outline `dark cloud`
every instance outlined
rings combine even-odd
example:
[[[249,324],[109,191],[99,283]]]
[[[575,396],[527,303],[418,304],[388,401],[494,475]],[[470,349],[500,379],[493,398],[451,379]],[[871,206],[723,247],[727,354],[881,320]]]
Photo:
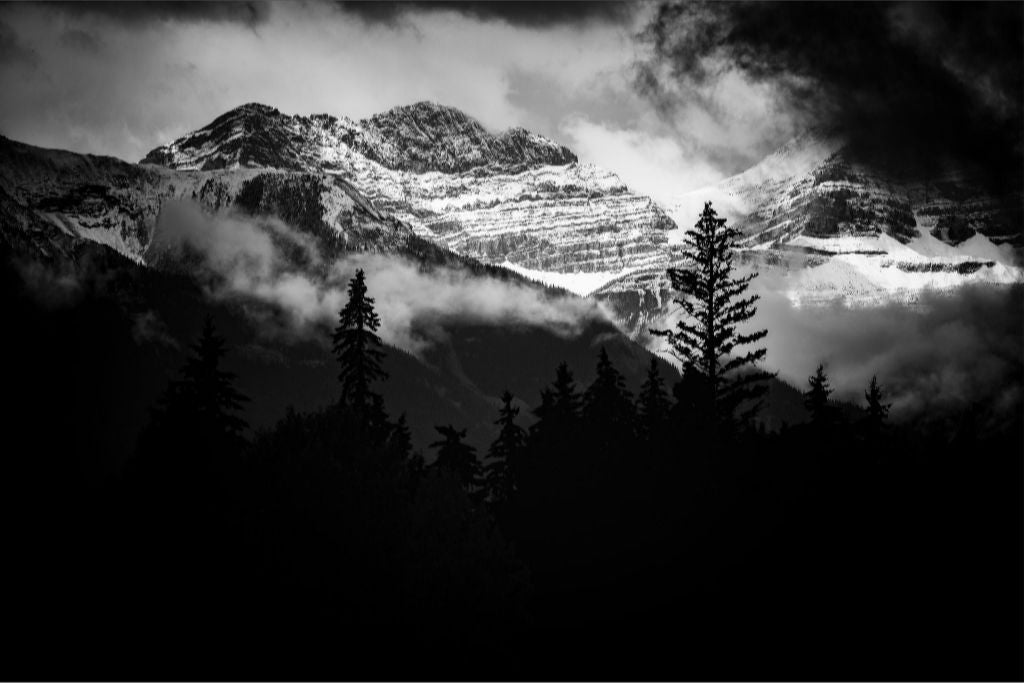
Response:
[[[23,44],[12,27],[0,21],[0,65],[9,64],[19,64],[34,67],[38,64],[39,56],[32,48]]]
[[[358,16],[368,23],[394,25],[411,13],[437,11],[455,12],[467,17],[483,21],[502,21],[514,26],[533,28],[561,25],[574,25],[595,22],[615,22],[630,17],[636,5],[625,2],[609,2],[519,1],[465,2],[445,0],[394,2],[351,2],[343,0],[337,4],[345,11]]]
[[[255,26],[264,23],[269,16],[270,6],[265,2],[183,2],[163,1],[141,2],[104,2],[72,1],[51,3],[46,6],[69,15],[82,16],[93,16],[111,20],[128,25],[139,25],[168,21],[196,23],[200,22],[233,23]]]
[[[949,161],[972,164],[1002,182],[1002,189],[1019,189],[1021,180],[1024,85],[1024,3],[752,3],[713,2],[662,5],[640,36],[654,55],[638,65],[636,85],[668,118],[691,97],[698,97],[726,71],[735,68],[754,82],[773,84],[795,116],[807,123],[846,136],[853,150],[870,160],[905,169]]]

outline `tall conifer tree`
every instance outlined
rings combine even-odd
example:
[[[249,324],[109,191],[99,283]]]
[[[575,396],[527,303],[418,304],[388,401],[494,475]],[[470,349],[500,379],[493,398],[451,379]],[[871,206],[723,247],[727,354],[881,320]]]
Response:
[[[660,375],[656,358],[652,357],[645,381],[641,387],[637,402],[639,427],[643,435],[649,439],[656,438],[667,420],[670,408],[670,403],[664,386],[664,382]]]
[[[673,330],[651,330],[652,334],[666,337],[674,353],[684,363],[684,369],[698,372],[704,381],[694,384],[701,387],[697,402],[713,430],[721,423],[731,422],[740,404],[759,399],[768,389],[763,382],[774,376],[757,368],[756,363],[764,359],[766,352],[764,346],[743,350],[755,345],[766,336],[767,330],[742,333],[738,327],[755,316],[758,295],[745,295],[756,273],[741,277],[734,276],[734,248],[740,232],[726,225],[726,219],[719,217],[707,201],[698,221],[684,238],[683,266],[668,269],[668,275],[676,297],[672,300],[680,306],[684,314]],[[755,402],[740,418],[752,416],[760,404]]]
[[[500,429],[498,436],[489,448],[485,477],[488,498],[492,503],[501,504],[510,500],[518,487],[518,477],[520,466],[519,459],[525,444],[525,430],[514,422],[519,412],[519,408],[512,405],[513,395],[506,389],[501,397],[502,405],[499,411],[499,416],[495,423]]]
[[[476,456],[476,449],[463,441],[467,433],[465,429],[457,430],[451,425],[434,427],[441,436],[441,439],[431,444],[430,447],[437,449],[437,458],[434,465],[437,469],[446,470],[454,474],[468,492],[473,493],[479,490],[481,485],[480,464]]]
[[[621,437],[632,431],[633,423],[635,415],[631,397],[625,386],[624,378],[612,364],[604,347],[601,348],[597,365],[595,381],[586,389],[583,398],[583,415],[592,428],[600,432],[617,432]]]
[[[892,404],[884,402],[884,393],[879,385],[877,381],[877,377],[873,375],[868,389],[865,393],[865,397],[867,404],[865,419],[865,425],[870,435],[877,436],[884,428]]]
[[[810,414],[812,424],[818,426],[826,426],[833,423],[836,418],[836,411],[829,398],[833,391],[824,369],[823,364],[819,364],[814,374],[808,378],[809,389],[804,393],[804,404]]]
[[[572,425],[579,417],[581,399],[576,387],[574,377],[567,364],[564,360],[556,369],[556,379],[552,387],[552,401],[551,412],[555,420],[568,427]]]
[[[171,384],[163,402],[168,413],[173,413],[172,418],[182,420],[191,432],[203,432],[204,436],[219,435],[233,438],[239,436],[246,426],[245,422],[238,414],[249,399],[234,387],[235,374],[224,370],[220,367],[221,361],[226,352],[225,340],[217,334],[212,319],[207,316],[200,337],[191,347],[192,354],[188,357],[182,370],[182,379]]]
[[[364,271],[360,268],[350,282],[348,288],[349,301],[339,313],[339,323],[333,334],[333,348],[342,369],[338,376],[342,386],[342,402],[363,414],[372,408],[380,408],[380,397],[371,391],[371,383],[388,377],[380,365],[384,356],[381,339],[376,333],[380,326],[380,318],[373,309],[374,299],[368,296]]]

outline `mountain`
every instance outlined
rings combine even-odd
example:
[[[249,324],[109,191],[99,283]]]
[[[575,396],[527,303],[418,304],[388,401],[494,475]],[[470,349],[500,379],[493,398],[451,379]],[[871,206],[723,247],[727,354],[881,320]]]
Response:
[[[682,227],[693,223],[707,200],[743,234],[738,261],[772,278],[773,286],[796,304],[825,304],[839,301],[851,306],[872,306],[895,302],[914,304],[925,291],[949,292],[968,284],[1004,285],[1024,281],[1024,273],[1018,265],[1024,241],[1021,196],[994,196],[986,191],[980,175],[961,168],[883,168],[864,162],[842,140],[811,133],[798,136],[745,172],[678,198],[666,211]],[[678,261],[684,227],[670,234],[660,262],[607,281],[593,295],[606,301],[632,333],[642,336],[646,328],[667,316],[672,298],[664,268]]]
[[[214,315],[233,348],[231,366],[239,371],[242,388],[254,398],[245,415],[255,427],[264,427],[281,417],[288,406],[309,410],[336,399],[336,371],[328,343],[333,320],[316,320],[299,337],[280,324],[291,312],[258,295],[232,297],[223,280],[264,266],[250,262],[256,252],[234,242],[231,233],[216,236],[240,269],[226,272],[207,267],[208,254],[192,253],[174,240],[177,208],[196,205],[201,211],[190,230],[224,232],[236,221],[260,226],[282,260],[269,262],[278,281],[262,280],[260,286],[299,283],[317,288],[293,304],[304,305],[344,286],[331,267],[337,257],[373,253],[402,257],[429,280],[432,273],[456,295],[478,287],[494,296],[520,295],[537,310],[580,311],[588,307],[558,303],[573,297],[421,238],[407,223],[383,211],[343,176],[334,173],[235,166],[200,170],[175,169],[36,147],[0,138],[0,254],[7,306],[20,333],[15,347],[25,366],[23,387],[31,387],[47,357],[61,357],[61,340],[78,339],[67,363],[51,360],[45,384],[72,381],[72,433],[90,435],[89,453],[98,457],[126,458],[154,400],[179,367],[206,314]],[[585,312],[569,322],[481,320],[470,314],[408,321],[411,335],[431,341],[415,352],[389,347],[386,365],[396,379],[382,387],[388,409],[396,415],[406,412],[416,445],[432,442],[435,425],[453,421],[470,430],[469,441],[484,450],[489,442],[500,395],[506,387],[517,393],[526,416],[560,361],[568,361],[582,384],[590,381],[598,348],[604,346],[634,388],[639,386],[651,356],[599,317]],[[90,401],[91,387],[107,385],[104,402]]]
[[[1016,261],[1022,244],[1021,197],[992,197],[976,175],[962,168],[893,168],[864,161],[840,139],[813,133],[800,135],[747,171],[687,195],[665,208],[630,189],[614,173],[580,161],[570,150],[546,138],[518,128],[494,134],[457,109],[421,101],[358,121],[326,115],[293,116],[259,103],[240,106],[198,130],[152,151],[137,166],[113,159],[39,150],[9,141],[1,143],[0,207],[19,239],[53,251],[57,239],[84,239],[109,246],[139,263],[160,263],[161,243],[151,239],[167,202],[196,201],[206,210],[276,218],[314,238],[323,254],[365,251],[406,254],[420,261],[452,265],[501,277],[536,281],[603,300],[624,331],[637,338],[668,315],[671,301],[665,270],[680,261],[682,235],[707,199],[745,235],[738,261],[768,274],[773,286],[798,305],[839,301],[858,306],[915,302],[925,290],[949,291],[971,283],[1006,284],[1024,280]]]
[[[289,116],[267,105],[249,103],[226,113],[206,126],[148,154],[140,163],[160,165],[182,170],[210,170],[245,167],[261,167],[312,172],[350,170],[356,155],[395,171],[457,173],[475,170],[482,173],[513,172],[540,165],[566,165],[577,160],[568,149],[540,136],[515,128],[493,136],[476,121],[457,109],[423,102],[411,105],[398,107],[358,122],[325,114],[309,116]]]
[[[326,115],[290,116],[264,105],[248,104],[223,115],[209,125],[149,153],[141,162],[176,170],[267,169],[309,173],[346,180],[383,213],[408,224],[416,235],[456,252],[491,264],[505,264],[523,272],[612,273],[652,263],[667,243],[666,233],[676,226],[651,199],[631,191],[615,174],[579,161],[570,150],[519,127],[494,135],[463,113],[448,107],[423,102],[391,110],[358,122]]]
[[[681,235],[708,199],[745,234],[740,261],[776,275],[785,294],[795,303],[824,303],[840,300],[850,305],[877,305],[894,301],[912,303],[926,290],[949,291],[970,283],[1005,284],[1022,280],[1015,251],[1022,247],[1020,198],[992,197],[976,174],[961,168],[891,168],[864,161],[840,139],[811,132],[797,137],[747,171],[683,197],[665,209],[629,189],[613,173],[578,161],[567,148],[517,128],[494,136],[458,110],[421,102],[357,122],[326,116],[288,116],[263,105],[247,105],[222,116],[208,126],[148,154],[144,162],[176,169],[269,167],[327,174],[347,180],[384,213],[401,220],[423,239],[479,261],[505,267],[527,277],[606,301],[624,329],[637,337],[668,312],[670,297],[665,270],[680,260]]]
[[[922,169],[908,164],[904,167],[865,162],[854,150],[839,140],[806,133],[794,139],[749,170],[721,182],[715,190],[736,213],[736,225],[748,236],[747,245],[778,243],[799,235],[815,238],[855,237],[888,234],[905,245],[925,232],[954,247],[979,233],[996,244],[1023,246],[1020,197],[997,197],[987,193],[979,175],[961,167]]]

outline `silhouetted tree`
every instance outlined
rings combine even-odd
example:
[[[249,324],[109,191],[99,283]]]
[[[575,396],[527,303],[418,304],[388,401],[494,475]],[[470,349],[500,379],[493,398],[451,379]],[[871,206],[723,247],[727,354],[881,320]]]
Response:
[[[569,424],[578,420],[581,401],[573,376],[564,360],[556,369],[556,379],[552,387],[552,408],[555,418]]]
[[[408,426],[405,413],[403,412],[393,427],[390,436],[389,443],[394,452],[403,460],[408,460],[412,455],[412,442],[410,430]]]
[[[154,422],[143,436],[143,451],[175,451],[178,457],[209,453],[224,455],[223,449],[239,446],[247,423],[238,414],[249,399],[235,388],[235,374],[222,369],[221,362],[226,352],[225,340],[217,334],[212,319],[207,317],[199,338],[191,347],[191,353],[181,370],[181,379],[170,382],[154,415]]]
[[[875,436],[879,434],[885,426],[888,416],[889,410],[892,404],[883,402],[885,397],[883,392],[877,381],[877,377],[873,375],[868,389],[865,393],[865,397],[867,404],[866,413],[864,421],[866,429],[870,435]]]
[[[371,383],[388,377],[380,365],[384,355],[381,339],[376,333],[380,325],[380,318],[373,309],[374,299],[368,296],[364,271],[359,269],[348,285],[349,300],[340,312],[338,325],[333,333],[333,349],[341,366],[339,377],[342,387],[342,402],[362,414],[372,409],[381,407],[380,398],[370,390]]]
[[[479,461],[477,460],[475,448],[463,441],[467,430],[457,430],[451,425],[445,426],[435,426],[436,431],[444,438],[430,444],[431,448],[437,449],[437,458],[434,464],[435,468],[448,471],[456,476],[467,492],[473,493],[479,490],[481,482]]]
[[[680,306],[685,314],[673,330],[651,330],[652,334],[666,337],[674,353],[684,363],[684,368],[691,367],[705,377],[700,395],[695,398],[707,416],[708,425],[713,432],[720,422],[731,422],[739,405],[760,398],[768,389],[762,382],[774,376],[756,368],[756,363],[765,357],[766,349],[762,347],[743,352],[739,349],[755,344],[766,336],[767,329],[743,334],[737,328],[755,315],[758,295],[744,296],[756,273],[741,277],[733,276],[734,244],[741,233],[726,225],[726,219],[718,217],[707,201],[698,221],[684,238],[683,267],[667,269],[668,275],[677,297],[672,300]],[[740,418],[752,417],[761,403],[754,403]]]
[[[489,461],[486,466],[485,479],[488,501],[500,505],[509,501],[518,487],[517,476],[520,465],[518,461],[525,443],[525,430],[515,423],[515,419],[519,412],[519,408],[512,405],[513,395],[506,389],[501,398],[503,404],[499,411],[499,418],[494,423],[500,427],[498,436],[491,445],[488,451]]]
[[[184,380],[178,387],[179,398],[192,404],[192,408],[203,422],[225,435],[238,436],[246,427],[246,423],[238,414],[249,399],[235,388],[236,374],[221,369],[220,364],[226,352],[226,341],[217,334],[211,317],[206,317],[200,338],[192,347],[193,355],[187,359],[183,372]]]
[[[650,440],[656,439],[663,429],[668,417],[671,405],[664,387],[664,382],[660,375],[656,358],[652,357],[645,381],[641,387],[637,401],[637,407],[639,422],[639,427],[643,435]]]
[[[632,432],[635,415],[631,396],[625,387],[624,379],[612,364],[604,347],[601,348],[597,365],[595,381],[584,392],[582,407],[583,416],[594,430],[605,434],[614,433],[624,437]]]
[[[539,456],[539,451],[558,447],[577,425],[580,417],[581,398],[576,388],[574,378],[566,363],[562,361],[557,368],[555,382],[549,387],[541,390],[541,403],[533,412],[537,419],[531,427],[529,433],[531,444],[535,447],[531,457]]]
[[[808,378],[809,388],[804,394],[804,405],[810,414],[812,424],[820,427],[832,424],[836,418],[836,410],[829,398],[833,391],[829,383],[823,364],[819,364],[814,374]]]

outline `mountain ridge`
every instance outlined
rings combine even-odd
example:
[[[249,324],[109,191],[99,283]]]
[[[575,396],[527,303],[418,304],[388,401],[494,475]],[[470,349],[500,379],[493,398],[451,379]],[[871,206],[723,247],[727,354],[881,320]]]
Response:
[[[139,163],[160,165],[180,170],[208,170],[243,167],[272,167],[284,170],[337,171],[349,149],[389,169],[419,173],[431,172],[456,173],[479,169],[484,173],[526,169],[546,165],[565,165],[579,161],[569,149],[549,139],[515,126],[494,135],[473,118],[456,108],[425,101],[402,105],[358,121],[329,114],[287,115],[274,107],[260,103],[246,103],[217,117],[210,123],[170,143],[151,150]],[[217,143],[216,149],[205,149],[209,140]]]
[[[143,161],[179,170],[262,167],[281,170],[325,173],[345,178],[382,211],[410,225],[417,235],[464,255],[495,265],[507,262],[524,269],[595,272],[617,271],[651,262],[675,224],[653,200],[629,189],[614,173],[582,162],[567,148],[517,126],[493,136],[469,115],[451,107],[422,102],[394,108],[358,122],[343,118],[287,116],[266,105],[245,105],[217,118],[213,123],[154,151]]]
[[[331,249],[404,249],[416,238],[415,254],[430,247],[480,266],[504,267],[527,278],[607,301],[628,333],[640,337],[653,317],[665,315],[670,298],[665,271],[681,259],[680,237],[699,209],[684,202],[665,208],[629,188],[615,173],[580,161],[568,148],[518,127],[494,134],[459,109],[425,101],[393,108],[357,122],[327,114],[288,115],[269,105],[250,102],[222,114],[209,124],[149,153],[142,163],[89,180],[107,161],[74,162],[86,169],[77,181],[59,181],[52,197],[28,197],[42,220],[90,237],[135,258],[142,258],[163,201],[192,198],[212,211],[233,207],[255,215],[275,215],[329,240]],[[710,200],[744,234],[739,261],[780,274],[785,293],[794,302],[842,301],[855,305],[914,300],[925,289],[948,289],[972,282],[1005,283],[1024,280],[1010,255],[1017,239],[1000,202],[981,191],[968,174],[951,172],[915,184],[854,160],[841,138],[812,131],[798,136],[747,170],[693,194],[693,200]],[[27,183],[8,174],[5,192],[24,195]],[[124,183],[138,182],[142,191],[134,199]]]

